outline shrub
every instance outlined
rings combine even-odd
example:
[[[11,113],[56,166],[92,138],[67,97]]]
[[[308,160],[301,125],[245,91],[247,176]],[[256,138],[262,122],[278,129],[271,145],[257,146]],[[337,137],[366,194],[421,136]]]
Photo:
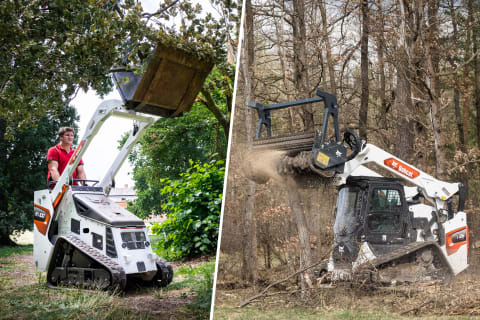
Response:
[[[190,168],[184,173],[180,174],[181,178],[177,180],[163,179],[164,186],[160,193],[166,197],[166,201],[161,208],[168,214],[165,222],[152,226],[152,233],[160,235],[158,251],[163,253],[168,252],[169,258],[179,258],[201,254],[208,254],[216,252],[220,216],[224,175],[224,161],[213,159],[207,163],[203,163],[190,161]]]

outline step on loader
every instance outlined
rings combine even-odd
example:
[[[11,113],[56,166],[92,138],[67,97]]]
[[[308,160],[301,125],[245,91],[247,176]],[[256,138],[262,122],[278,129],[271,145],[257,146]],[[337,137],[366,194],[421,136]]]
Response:
[[[466,189],[461,183],[452,183],[441,181],[385,151],[360,139],[353,130],[347,129],[341,140],[338,124],[338,108],[336,96],[317,90],[317,97],[265,106],[258,103],[249,103],[249,107],[257,109],[259,119],[256,137],[253,143],[254,150],[284,150],[284,156],[274,164],[279,173],[312,178],[336,185],[338,190],[334,227],[334,242],[330,258],[317,273],[333,280],[371,280],[389,283],[396,282],[414,282],[424,280],[438,280],[445,283],[468,267],[469,231],[465,211]],[[299,106],[323,101],[325,110],[321,131],[309,132],[272,137],[271,111]],[[333,137],[326,140],[329,118],[333,119]],[[376,171],[388,172],[395,177],[383,177]],[[267,131],[266,137],[262,137],[262,130],[265,126]],[[379,171],[364,166],[368,164]]]
[[[151,285],[166,286],[173,280],[173,270],[171,265],[152,251],[152,246],[148,237],[145,222],[115,203],[109,196],[111,190],[115,185],[114,177],[136,143],[145,131],[156,119],[150,116],[175,117],[189,110],[213,65],[199,60],[180,50],[158,45],[148,64],[144,75],[140,77],[128,71],[115,73],[114,78],[123,100],[106,100],[99,105],[90,121],[83,137],[53,189],[34,191],[34,263],[37,271],[45,272],[48,285],[52,287],[63,286],[74,286],[82,288],[90,288],[124,290],[129,282]],[[72,176],[81,158],[105,121],[112,116],[133,120],[133,128],[123,147],[101,181],[81,180],[73,180]]]

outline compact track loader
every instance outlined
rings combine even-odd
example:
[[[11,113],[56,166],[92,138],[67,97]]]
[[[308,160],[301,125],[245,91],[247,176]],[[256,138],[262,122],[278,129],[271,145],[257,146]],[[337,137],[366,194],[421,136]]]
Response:
[[[173,117],[188,111],[210,70],[212,65],[192,57],[182,51],[159,45],[150,60],[143,76],[139,77],[130,72],[122,72],[114,74],[123,101],[117,100],[104,101],[98,107],[89,123],[85,133],[69,162],[53,189],[34,191],[34,263],[38,271],[47,272],[47,283],[51,286],[75,286],[83,288],[94,288],[123,290],[129,281],[165,286],[173,280],[173,270],[170,264],[152,251],[145,224],[142,220],[112,201],[108,194],[115,185],[114,177],[138,140],[155,119],[148,115],[157,115],[165,117]],[[133,121],[133,128],[123,147],[102,180],[93,182],[91,186],[86,185],[92,180],[73,180],[72,176],[80,160],[102,125],[111,116],[122,117]]]
[[[318,273],[322,275],[327,271],[332,280],[368,279],[383,282],[401,281],[438,280],[446,282],[468,267],[467,259],[469,243],[469,232],[464,208],[466,193],[463,184],[441,181],[379,148],[360,139],[353,130],[347,130],[341,140],[338,125],[338,109],[336,96],[317,90],[317,97],[266,106],[251,102],[249,106],[257,110],[259,119],[254,149],[285,150],[285,155],[276,164],[279,173],[297,176],[314,176],[326,183],[337,185],[338,193],[334,227],[334,244],[330,259]],[[322,101],[325,105],[325,114],[321,132],[310,132],[272,138],[270,111]],[[398,178],[383,177],[365,165],[373,164]],[[333,118],[333,138],[327,141],[326,137],[329,118]],[[264,125],[267,130],[267,137],[260,138]]]

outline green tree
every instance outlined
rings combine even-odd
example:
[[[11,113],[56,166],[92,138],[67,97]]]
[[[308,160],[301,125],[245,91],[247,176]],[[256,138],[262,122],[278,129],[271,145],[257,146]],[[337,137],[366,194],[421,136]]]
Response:
[[[121,63],[125,57],[127,46],[130,50],[129,60],[138,61],[142,58],[137,54],[150,49],[150,42],[144,38],[150,32],[142,18],[141,7],[137,6],[134,1],[130,0],[120,2],[116,1],[78,0],[42,0],[38,1],[22,0],[6,0],[0,2],[0,80],[0,114],[7,122],[0,134],[0,139],[6,135],[11,138],[16,126],[24,128],[34,124],[48,112],[61,114],[80,87],[87,91],[90,86],[102,95],[108,92],[114,87],[108,73],[112,67]]]
[[[60,126],[75,126],[74,122],[77,118],[74,107],[67,107],[62,113],[48,114],[39,120],[38,126],[23,130],[17,130],[13,132],[13,137],[8,142],[0,141],[0,182],[0,245],[8,245],[12,243],[9,237],[13,231],[20,231],[33,228],[33,191],[46,188],[47,167],[46,154],[47,149],[57,143],[57,131]],[[4,119],[0,124],[5,124]]]
[[[155,224],[151,231],[162,236],[162,240],[159,244],[161,252],[167,251],[170,258],[179,258],[199,254],[210,254],[216,251],[220,216],[220,207],[222,196],[224,173],[224,161],[212,159],[211,161],[204,163],[190,161],[190,168],[184,173],[180,174],[180,178],[176,180],[164,179],[165,187],[161,190],[161,194],[167,197],[162,209],[168,214],[166,219],[161,225]]]

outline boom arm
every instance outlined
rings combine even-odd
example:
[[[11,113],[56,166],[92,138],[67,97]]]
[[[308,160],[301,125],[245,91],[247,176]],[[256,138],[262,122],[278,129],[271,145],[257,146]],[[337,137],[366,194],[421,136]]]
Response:
[[[130,119],[137,121],[137,127],[131,132],[129,137],[109,170],[101,182],[100,186],[104,188],[105,192],[108,194],[114,182],[113,181],[116,174],[133,147],[145,130],[154,122],[154,118],[141,115],[133,111],[128,111],[123,108],[124,103],[119,100],[108,100],[102,102],[97,108],[89,123],[86,131],[83,137],[51,193],[51,199],[54,205],[60,200],[67,186],[72,183],[72,176],[80,160],[93,139],[107,119],[111,116],[115,116]]]
[[[426,199],[435,204],[437,209],[442,209],[446,201],[459,191],[463,192],[463,186],[459,183],[450,183],[439,180],[415,167],[408,164],[389,153],[371,144],[366,144],[362,150],[351,160],[345,163],[344,172],[337,175],[341,178],[340,184],[345,183],[346,178],[354,173],[355,170],[362,168],[364,164],[370,163],[374,163],[405,180],[415,185],[421,189]]]

